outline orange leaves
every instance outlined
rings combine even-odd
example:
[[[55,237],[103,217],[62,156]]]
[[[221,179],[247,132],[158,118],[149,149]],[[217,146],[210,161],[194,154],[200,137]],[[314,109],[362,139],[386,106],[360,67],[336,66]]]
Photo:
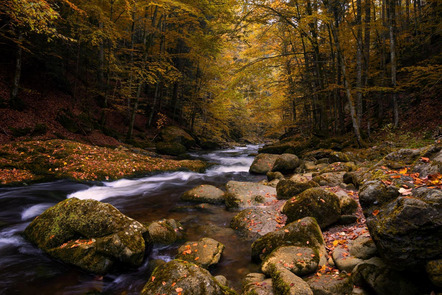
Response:
[[[375,209],[372,213],[373,216],[377,216],[378,215],[380,211],[376,209],[376,211]]]
[[[419,159],[423,162],[427,163],[431,160],[430,159],[426,157],[422,157]]]

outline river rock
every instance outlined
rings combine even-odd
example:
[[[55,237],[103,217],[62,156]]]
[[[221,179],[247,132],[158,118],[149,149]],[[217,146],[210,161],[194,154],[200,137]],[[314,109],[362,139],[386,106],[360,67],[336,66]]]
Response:
[[[267,172],[266,177],[267,175],[267,180],[269,181],[278,180],[282,180],[284,179],[284,175],[280,172]]]
[[[265,279],[265,275],[264,274],[256,273],[249,273],[245,278],[243,282],[242,295],[274,295],[272,279]]]
[[[301,278],[285,268],[281,267],[271,267],[271,275],[273,284],[273,288],[276,294],[293,295],[314,295],[308,284]]]
[[[440,288],[442,288],[442,259],[437,259],[439,260],[434,260],[430,261],[427,263],[425,268],[430,280],[436,286]]]
[[[185,146],[179,143],[175,142],[157,142],[156,145],[156,149],[157,153],[167,155],[175,156],[179,156],[185,154],[187,150]]]
[[[348,273],[351,273],[356,265],[364,261],[360,259],[350,255],[348,249],[343,247],[344,246],[338,246],[332,251],[332,256],[334,263],[339,270],[344,271]]]
[[[133,266],[140,266],[143,260],[145,251],[145,241],[142,234],[147,230],[142,224],[124,215],[113,206],[93,200],[81,200],[74,198],[69,198],[48,209],[30,223],[23,233],[29,240],[51,256],[70,264],[75,265],[85,270],[97,273],[107,273],[115,263],[123,263]]]
[[[349,243],[349,251],[352,256],[365,260],[369,259],[377,255],[377,249],[373,241],[369,235],[360,235],[359,237]]]
[[[345,274],[346,273],[342,273],[338,275],[333,275],[327,274],[320,276],[314,276],[310,277],[305,280],[315,295],[333,295],[338,294],[342,295],[347,294],[352,294],[353,284],[350,276]]]
[[[266,145],[263,147],[259,149],[259,153],[278,154],[290,153],[291,154],[297,154],[303,150],[306,147],[298,142],[293,142],[289,141],[291,142],[280,142],[268,145]]]
[[[276,267],[277,268],[281,267],[287,269],[296,275],[301,276],[313,273],[317,270],[319,262],[319,252],[315,249],[307,247],[287,246],[281,246],[274,250],[270,255],[266,257],[261,266],[262,272],[268,275],[272,274],[271,273],[271,269]]]
[[[315,218],[321,228],[325,228],[338,221],[341,214],[339,199],[336,195],[322,188],[311,188],[294,197],[287,201],[282,209],[282,213],[287,214],[287,222],[292,222],[304,217],[310,216]]]
[[[277,201],[276,196],[276,189],[272,187],[251,182],[247,182],[229,181],[226,185],[226,191],[225,200],[227,208],[241,209],[245,209],[250,207],[273,203]]]
[[[358,172],[352,171],[354,172],[346,172],[343,176],[343,182],[346,184],[353,184],[355,188],[359,188],[359,187],[363,182],[363,176],[364,172]]]
[[[317,183],[322,186],[337,186],[343,183],[343,176],[346,172],[330,172],[326,173],[323,173],[313,177],[313,181]]]
[[[442,175],[442,142],[433,146],[429,147],[427,151],[416,163],[413,168],[413,172],[416,172],[420,174],[420,177],[426,177],[430,175],[441,173]]]
[[[176,143],[183,145],[186,149],[190,148],[196,144],[195,139],[185,131],[182,129],[176,126],[166,126],[160,130],[159,137],[163,142]]]
[[[250,173],[260,174],[264,174],[264,176],[267,172],[272,171],[275,162],[278,157],[278,155],[262,153],[263,154],[258,154],[255,158],[249,170]]]
[[[299,194],[308,189],[319,186],[320,185],[315,182],[307,179],[304,181],[303,180],[297,181],[291,179],[287,180],[281,180],[276,187],[277,197],[277,198],[281,200],[285,199],[286,200],[291,198]]]
[[[224,250],[225,246],[219,242],[213,239],[209,238],[203,238],[198,241],[192,242],[187,242],[178,249],[178,253],[176,259],[188,261],[196,264],[202,267],[207,268],[218,263]]]
[[[257,207],[243,210],[233,218],[230,224],[231,228],[239,231],[241,235],[248,238],[248,239],[255,240],[259,237],[274,231],[280,227],[285,221],[285,216],[280,213],[279,211],[274,208],[270,207]]]
[[[224,203],[225,199],[224,198],[224,192],[218,188],[214,186],[210,185],[200,185],[188,191],[184,192],[182,196],[181,195],[181,200],[185,201],[205,203],[215,204],[219,204]]]
[[[320,171],[320,173],[342,172],[347,172],[356,170],[357,168],[354,162],[336,162],[329,164],[329,165]],[[318,160],[317,163],[318,165],[320,160]]]
[[[221,275],[218,275],[214,277],[215,279],[220,285],[224,286],[228,286],[229,283],[228,282],[227,278],[225,276]]]
[[[323,265],[326,261],[326,254],[325,245],[321,230],[315,219],[310,217],[306,217],[289,224],[277,231],[271,232],[261,237],[252,244],[252,260],[259,261],[265,259],[273,250],[281,246],[290,246],[309,247],[319,252],[320,258],[320,265]]]
[[[313,158],[317,160],[324,159],[322,158],[326,158],[328,159],[330,163],[339,162],[349,162],[350,160],[347,154],[343,153],[344,152],[339,152],[328,149],[319,149],[321,150],[317,150],[309,152],[304,154],[304,158]]]
[[[278,171],[282,173],[288,173],[292,172],[300,165],[300,161],[298,157],[296,155],[292,154],[283,154],[279,156],[278,156],[273,166],[272,171]]]
[[[220,285],[216,279],[205,269],[200,267],[196,264],[180,260],[173,260],[156,268],[141,292],[142,295],[163,294],[176,294],[180,293],[184,295],[220,295],[235,294],[235,292]]]
[[[364,261],[356,266],[352,274],[353,283],[358,286],[365,288],[367,287],[372,290],[377,294],[382,295],[400,294],[407,295],[426,293],[416,285],[413,279],[405,276],[399,272],[389,268],[379,257],[374,257]]]
[[[367,220],[366,222],[372,238],[377,247],[380,255],[387,260],[389,264],[399,269],[420,266],[424,266],[429,260],[441,259],[442,231],[442,191],[437,189],[431,189],[423,187],[412,190],[412,196],[398,196],[394,198],[392,194],[388,194],[388,189],[378,182],[369,182],[361,188],[360,195],[360,202]]]
[[[346,215],[351,215],[355,213],[357,211],[358,205],[357,201],[350,197],[346,191],[341,188],[337,187],[335,188],[330,188],[329,190],[333,192],[339,199],[339,205],[341,209],[341,214]]]
[[[148,237],[148,239],[151,243],[158,244],[165,244],[163,245],[171,244],[183,238],[183,234],[182,231],[183,229],[181,224],[173,219],[164,219],[152,222],[146,225]]]

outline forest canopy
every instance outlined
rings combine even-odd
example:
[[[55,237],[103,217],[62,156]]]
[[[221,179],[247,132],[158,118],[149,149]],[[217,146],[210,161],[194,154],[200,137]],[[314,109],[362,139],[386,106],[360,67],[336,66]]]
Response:
[[[230,138],[279,136],[284,133],[328,137],[352,132],[359,143],[374,130],[389,126],[398,127],[401,123],[401,114],[423,99],[437,100],[442,75],[441,58],[441,6],[438,0],[381,0],[324,1],[314,0],[92,0],[11,0],[0,3],[0,48],[10,90],[6,105],[19,110],[26,107],[21,98],[27,86],[23,86],[26,77],[41,71],[60,89],[71,96],[72,104],[79,104],[86,110],[97,104],[100,109],[92,114],[97,125],[104,129],[116,114],[122,118],[120,125],[125,141],[133,140],[138,117],[144,117],[143,128],[154,129],[175,121],[197,134],[210,138]]]

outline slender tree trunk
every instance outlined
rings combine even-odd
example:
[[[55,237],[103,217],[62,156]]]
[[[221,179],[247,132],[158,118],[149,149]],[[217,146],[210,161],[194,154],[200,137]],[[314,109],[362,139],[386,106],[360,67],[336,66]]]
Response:
[[[358,116],[357,117],[358,125],[361,126],[362,116],[363,111],[362,94],[361,90],[362,86],[362,72],[363,68],[362,61],[362,54],[363,56],[362,48],[363,44],[362,37],[362,0],[356,0],[357,6],[356,8],[357,12],[356,20],[357,32],[357,54],[356,58],[357,66],[357,79],[356,83],[357,91],[357,112]]]
[[[396,89],[397,83],[397,65],[395,37],[395,19],[396,15],[395,10],[395,0],[390,0],[390,19],[389,23],[390,45],[391,67],[391,81],[394,91],[392,100],[393,100],[394,125],[395,128],[397,128],[399,124],[399,113],[397,97]]]
[[[10,103],[13,107],[16,104],[17,100],[20,83],[21,74],[22,66],[22,58],[23,52],[22,47],[23,37],[23,33],[20,31],[18,31],[18,40],[16,58],[16,63],[12,89],[10,99]]]

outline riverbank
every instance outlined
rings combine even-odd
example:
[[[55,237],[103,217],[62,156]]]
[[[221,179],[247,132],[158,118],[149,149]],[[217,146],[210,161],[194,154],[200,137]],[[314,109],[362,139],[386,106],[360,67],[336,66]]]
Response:
[[[140,149],[121,146],[115,148],[94,146],[69,140],[54,139],[45,141],[29,141],[8,143],[0,146],[0,184],[9,186],[20,185],[49,180],[68,179],[79,181],[94,181],[113,180],[151,173],[185,170],[200,172],[207,168],[208,163],[198,160],[177,160],[159,156],[155,153]]]

